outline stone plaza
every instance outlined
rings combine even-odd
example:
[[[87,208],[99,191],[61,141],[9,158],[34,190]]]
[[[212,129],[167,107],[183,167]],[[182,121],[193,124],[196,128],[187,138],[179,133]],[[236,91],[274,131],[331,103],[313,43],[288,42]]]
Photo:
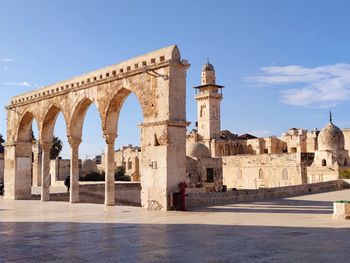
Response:
[[[27,200],[7,200],[0,196],[0,246],[0,262],[176,262],[348,262],[349,248],[349,220],[332,219],[332,201],[341,199],[350,195],[350,189],[282,199],[230,204],[222,206],[205,207],[186,212],[166,211],[148,211],[139,207],[121,206],[103,206],[96,204],[71,204],[67,202],[42,202]]]
[[[350,129],[341,130],[334,123],[330,112],[329,122],[323,129],[310,131],[293,128],[279,137],[258,138],[250,134],[237,135],[221,128],[220,102],[223,98],[221,85],[217,85],[214,67],[208,61],[202,68],[201,85],[196,87],[197,121],[194,129],[187,133],[186,106],[186,72],[190,65],[187,60],[181,58],[179,49],[174,45],[12,98],[7,108],[7,137],[4,156],[4,171],[5,195],[0,198],[0,262],[331,262],[346,262],[349,252],[348,221],[343,219],[350,215],[339,213],[339,219],[333,217],[333,201],[338,201],[339,211],[347,210],[344,201],[350,193],[349,182],[341,177],[341,173],[349,169]],[[102,157],[101,166],[105,176],[105,182],[79,182],[81,171],[96,171],[98,165],[92,160],[79,160],[79,150],[86,113],[91,104],[96,105],[101,118],[102,134],[105,140],[105,153]],[[124,102],[130,93],[135,93],[142,109],[143,121],[139,126],[141,130],[141,145],[124,147],[121,152],[115,152],[115,142],[118,135],[119,115]],[[61,112],[64,116],[71,157],[62,164],[70,177],[68,193],[63,185],[53,185],[57,172],[50,171],[52,160],[57,169],[59,161],[49,159],[56,119]],[[116,161],[118,157],[133,178],[133,182],[116,182]],[[33,139],[32,123],[35,119],[38,125],[38,140]],[[179,212],[187,206],[189,211]],[[182,190],[187,187],[187,194]]]

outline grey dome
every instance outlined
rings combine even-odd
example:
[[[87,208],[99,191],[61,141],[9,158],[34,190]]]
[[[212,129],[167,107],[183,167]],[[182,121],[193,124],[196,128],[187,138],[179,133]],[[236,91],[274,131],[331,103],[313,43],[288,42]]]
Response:
[[[209,148],[202,143],[196,142],[195,143],[191,143],[186,146],[186,155],[193,158],[210,158],[211,156],[210,150],[208,149]]]
[[[336,126],[331,122],[329,122],[321,131],[318,136],[318,150],[343,150],[344,148],[344,136],[342,131]]]
[[[214,66],[208,62],[209,63],[204,64],[202,67],[202,71],[214,71],[215,72]]]

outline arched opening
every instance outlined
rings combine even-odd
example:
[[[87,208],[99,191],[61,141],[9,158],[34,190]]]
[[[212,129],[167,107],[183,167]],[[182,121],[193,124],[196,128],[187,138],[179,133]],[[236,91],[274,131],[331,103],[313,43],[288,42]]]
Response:
[[[260,180],[264,179],[264,174],[263,169],[259,169],[258,177]]]
[[[247,154],[253,154],[253,149],[251,144],[250,143],[247,147]]]
[[[327,166],[327,163],[325,159],[323,159],[321,163],[322,166]]]
[[[244,149],[243,145],[239,145],[238,148],[238,154],[244,154]]]
[[[230,146],[231,145],[227,144],[225,146],[225,156],[230,156],[231,155]]]
[[[38,124],[34,117],[32,113],[26,112],[23,116],[20,122],[18,127],[17,138],[17,143],[15,155],[16,157],[16,180],[21,183],[21,189],[15,189],[15,199],[26,199],[30,198],[32,193],[31,188],[32,184],[40,184],[39,178],[34,176],[33,171],[36,172],[37,167],[33,167],[34,155],[35,150],[36,152],[37,141],[39,138],[39,131]]]
[[[132,170],[133,165],[132,167],[132,161],[130,157],[129,156],[127,163],[127,169],[128,171]]]
[[[63,187],[65,181],[70,174],[70,147],[67,138],[67,131],[66,122],[62,113],[63,112],[59,112],[56,119],[53,132],[53,144],[50,151],[50,167],[51,185],[54,187]]]
[[[102,201],[105,194],[104,184],[105,180],[105,157],[105,148],[106,143],[103,134],[100,114],[95,104],[90,101],[87,101],[89,104],[85,110],[84,118],[83,120],[81,132],[81,142],[79,146],[79,158],[78,162],[79,172],[79,181],[85,182],[89,182],[97,185],[95,194],[100,195]],[[102,160],[100,165],[98,160]]]
[[[124,180],[139,181],[141,176],[140,171],[140,165],[142,164],[141,141],[141,129],[136,126],[143,122],[143,115],[141,107],[137,97],[134,93],[121,90],[121,94],[119,94],[115,97],[121,96],[125,96],[121,102],[116,124],[117,133],[116,144],[117,150],[115,154],[116,156],[115,162],[118,170],[123,166],[125,173],[125,177],[117,176],[116,181]],[[155,140],[159,140],[158,139],[155,135]]]
[[[344,166],[347,166],[348,164],[346,157],[344,160]]]
[[[61,168],[62,162],[56,161],[62,150],[63,144],[62,139],[65,140],[67,136],[65,132],[66,130],[66,123],[62,113],[60,107],[56,105],[52,105],[48,110],[44,116],[41,128],[41,136],[40,151],[38,155],[38,165],[41,171],[41,200],[45,201],[49,200],[50,192],[50,187],[63,187],[63,182],[65,178],[69,175],[69,172],[64,173]],[[54,131],[60,131],[60,135],[58,138],[54,133]],[[56,192],[59,189],[55,189]],[[69,171],[69,166],[67,170]]]
[[[95,170],[91,172],[91,169],[86,169],[91,175],[86,174],[82,175],[81,170],[83,163],[81,159],[86,159],[93,158],[94,155],[101,152],[103,148],[103,135],[101,131],[101,120],[99,112],[95,106],[90,107],[93,103],[93,101],[87,98],[83,98],[74,108],[68,132],[70,148],[70,202],[74,203],[79,201],[80,196],[79,194],[80,188],[79,179],[85,180],[89,179],[93,181],[104,181],[103,175],[98,172],[96,161],[88,162],[90,164],[95,164]],[[103,183],[101,185],[93,186],[96,196],[100,195],[103,197],[104,188]],[[89,192],[91,188],[88,184],[84,189],[85,191]]]
[[[219,145],[219,156],[224,156],[224,149],[223,145]]]

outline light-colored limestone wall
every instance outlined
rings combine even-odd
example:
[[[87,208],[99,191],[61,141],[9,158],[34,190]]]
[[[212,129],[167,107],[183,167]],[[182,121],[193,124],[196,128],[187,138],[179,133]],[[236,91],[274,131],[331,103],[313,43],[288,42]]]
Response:
[[[315,152],[318,148],[318,142],[317,138],[318,138],[319,131],[315,130],[314,130],[307,133],[307,152]]]
[[[288,153],[302,152],[306,152],[307,150],[307,131],[303,129],[290,129],[290,130],[283,134],[282,135],[281,140],[285,141],[287,143],[288,149]]]
[[[345,145],[344,147],[346,151],[347,149],[350,153],[350,128],[346,128],[348,129],[344,129],[343,132],[345,141]]]
[[[186,206],[190,208],[191,207],[210,206],[214,205],[235,203],[238,202],[243,202],[260,201],[268,199],[281,198],[286,197],[303,195],[313,193],[340,190],[344,188],[348,188],[347,183],[344,183],[343,180],[337,180],[311,184],[307,184],[274,188],[251,190],[239,190],[224,192],[200,193],[187,193]]]
[[[175,191],[179,183],[185,180],[186,170],[185,139],[188,122],[186,122],[186,70],[190,66],[186,60],[181,60],[180,52],[176,46],[170,46],[121,63],[104,68],[24,94],[12,98],[7,111],[7,137],[5,165],[9,178],[5,184],[7,197],[17,199],[25,196],[22,188],[30,189],[31,184],[27,185],[26,175],[16,172],[16,163],[18,158],[31,157],[31,141],[32,121],[36,119],[39,129],[39,141],[46,144],[52,140],[56,117],[61,111],[66,122],[68,136],[72,151],[71,166],[71,182],[73,186],[71,192],[71,202],[78,202],[77,174],[78,168],[78,147],[81,140],[83,123],[85,114],[90,105],[94,104],[98,110],[101,120],[103,134],[110,150],[114,143],[113,139],[118,133],[118,117],[124,101],[130,93],[134,93],[138,99],[143,113],[143,122],[141,126],[141,140],[142,154],[140,172],[143,176],[142,187],[142,204],[146,209],[150,201],[156,201],[163,210],[169,207],[169,193]],[[108,178],[113,178],[112,172],[112,164],[108,166]],[[108,189],[113,189],[113,180],[109,180]],[[42,166],[48,167],[47,163]]]
[[[277,187],[281,186],[301,184],[302,183],[301,154],[263,154],[261,155],[240,155],[223,157],[223,184],[228,186],[228,188],[249,189],[256,189],[260,187]]]
[[[339,169],[334,169],[330,167],[324,167],[320,166],[316,167],[314,166],[310,166],[312,167],[307,167],[307,183],[314,183],[330,181],[339,179]]]
[[[216,138],[219,138],[221,129],[220,110],[220,101],[223,99],[222,94],[218,93],[218,88],[215,86],[202,86],[196,95],[197,107],[198,132],[199,136],[205,141]]]
[[[218,191],[222,190],[223,181],[222,172],[222,158],[205,158],[195,159],[187,156],[186,161],[186,170],[188,190],[192,192],[203,192]],[[208,182],[207,177],[208,169],[213,169],[213,182]]]
[[[117,203],[122,203],[130,205],[136,205],[141,206],[141,201],[140,197],[141,187],[140,183],[134,182],[119,182],[115,184],[115,198]],[[84,183],[80,182],[80,187],[79,185],[80,193],[80,201],[86,203],[103,203],[104,199],[105,190],[105,186],[104,182],[99,183],[93,182],[88,182]]]

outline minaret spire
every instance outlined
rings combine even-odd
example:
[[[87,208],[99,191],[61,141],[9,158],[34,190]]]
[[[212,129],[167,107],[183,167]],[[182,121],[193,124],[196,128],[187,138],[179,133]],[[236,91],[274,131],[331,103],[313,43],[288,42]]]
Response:
[[[332,113],[333,112],[329,111],[329,120],[331,124],[332,122]]]

